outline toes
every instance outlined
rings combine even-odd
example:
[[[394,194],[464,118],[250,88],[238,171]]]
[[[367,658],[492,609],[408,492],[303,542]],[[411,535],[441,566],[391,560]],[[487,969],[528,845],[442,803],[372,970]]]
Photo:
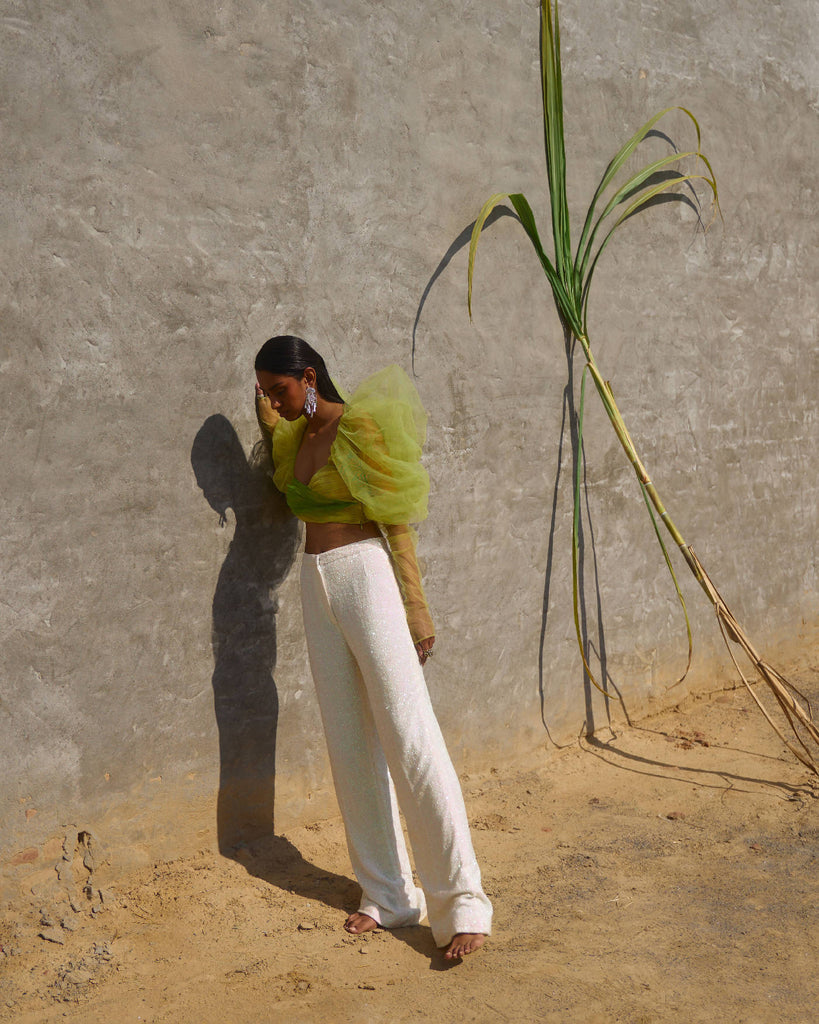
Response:
[[[481,934],[465,934],[461,935],[456,935],[452,940],[444,955],[446,959],[459,959],[479,949],[484,944],[484,936]]]
[[[356,912],[348,917],[344,924],[344,928],[348,933],[356,935],[375,930],[378,926],[378,922],[366,915]]]

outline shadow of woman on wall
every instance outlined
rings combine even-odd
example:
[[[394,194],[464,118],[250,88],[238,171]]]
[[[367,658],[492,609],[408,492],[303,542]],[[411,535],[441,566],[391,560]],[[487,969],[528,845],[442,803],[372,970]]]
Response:
[[[220,776],[217,806],[217,835],[220,854],[240,862],[249,873],[276,886],[337,908],[354,909],[357,889],[351,880],[308,862],[288,839],[274,834],[275,764],[279,703],[275,680],[277,591],[292,566],[299,541],[299,525],[265,471],[272,465],[261,441],[248,458],[229,419],[218,414],[209,417],[196,434],[191,453],[192,469],[205,497],[224,525],[229,508],[235,515],[234,534],[218,578],[213,601],[212,628],[214,705],[219,736]]]
[[[234,510],[235,532],[220,572],[213,599],[212,628],[214,705],[219,737],[220,775],[217,809],[217,831],[220,854],[235,858],[238,851],[254,840],[274,834],[275,762],[279,702],[275,680],[277,591],[294,561],[298,540],[298,524],[265,471],[263,447],[257,444],[249,460],[229,419],[220,414],[209,416],[197,433],[191,451],[192,469],[206,499],[225,525],[228,508]]]

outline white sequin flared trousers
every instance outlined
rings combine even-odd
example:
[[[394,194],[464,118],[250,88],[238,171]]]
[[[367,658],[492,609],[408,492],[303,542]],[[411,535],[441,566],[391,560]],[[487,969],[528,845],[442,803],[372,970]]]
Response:
[[[324,725],[338,802],[342,813],[352,865],[363,892],[359,910],[387,927],[416,924],[426,913],[436,945],[446,945],[454,934],[465,932],[490,933],[492,907],[482,888],[459,782],[445,746],[407,624],[399,589],[385,545],[379,539],[368,539],[316,555],[304,554],[301,572],[301,595],[310,662]],[[406,822],[421,889],[414,885],[398,812],[396,793]]]

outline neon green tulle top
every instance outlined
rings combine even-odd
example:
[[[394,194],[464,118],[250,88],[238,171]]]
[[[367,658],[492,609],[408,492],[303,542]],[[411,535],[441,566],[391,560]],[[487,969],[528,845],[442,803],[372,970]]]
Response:
[[[272,433],[273,481],[284,494],[291,510],[300,520],[317,523],[334,522],[353,524],[371,521],[387,525],[414,523],[426,518],[430,478],[419,461],[426,436],[426,415],[415,387],[400,366],[391,365],[367,378],[345,404],[328,462],[318,470],[306,485],[294,478],[294,464],[307,423],[303,416],[295,421],[279,420]]]

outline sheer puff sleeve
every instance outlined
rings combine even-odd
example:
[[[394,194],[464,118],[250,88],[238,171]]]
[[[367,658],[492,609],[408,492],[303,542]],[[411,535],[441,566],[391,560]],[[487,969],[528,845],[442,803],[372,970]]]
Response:
[[[333,462],[355,500],[361,504],[368,520],[387,525],[404,524],[426,519],[430,480],[420,461],[422,446],[426,438],[426,415],[415,387],[405,373],[397,365],[385,368],[364,381],[353,395],[341,420],[331,453]]]
[[[427,418],[416,389],[406,374],[394,364],[371,376],[356,390],[340,423],[331,458],[354,499],[361,503],[367,519],[381,524],[385,529],[411,632],[414,642],[434,636],[434,628],[425,597],[415,553],[414,533],[405,525],[426,519],[428,509],[429,477],[420,460],[426,433]]]

